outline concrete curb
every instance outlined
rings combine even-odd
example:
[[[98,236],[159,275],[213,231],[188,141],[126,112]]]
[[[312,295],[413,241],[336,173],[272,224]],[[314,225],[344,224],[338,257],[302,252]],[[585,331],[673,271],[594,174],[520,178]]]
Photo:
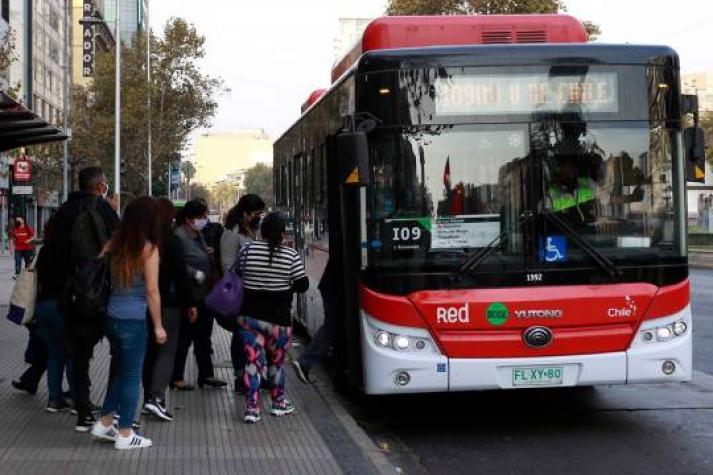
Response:
[[[311,370],[318,376],[317,380],[313,385],[331,408],[339,421],[345,428],[354,441],[373,464],[380,474],[385,475],[391,475],[400,473],[398,469],[391,463],[386,455],[379,449],[368,435],[358,424],[354,418],[350,415],[342,401],[341,397],[335,390],[331,383],[331,378],[320,366]]]
[[[392,475],[400,473],[397,467],[392,464],[384,453],[380,451],[373,441],[350,414],[342,401],[342,397],[337,392],[331,382],[331,378],[320,365],[316,365],[310,369],[316,377],[316,381],[311,385],[319,394],[331,409],[334,415],[353,441],[372,464],[380,475]],[[293,346],[289,351],[290,363],[297,359],[297,354],[302,352],[304,341],[298,341],[301,345],[297,347]],[[295,384],[303,384],[293,377]],[[288,371],[293,371],[291,367]]]

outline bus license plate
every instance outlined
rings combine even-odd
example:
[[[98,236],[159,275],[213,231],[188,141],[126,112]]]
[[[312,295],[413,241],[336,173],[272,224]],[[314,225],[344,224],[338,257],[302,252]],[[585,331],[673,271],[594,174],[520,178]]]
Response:
[[[559,366],[555,367],[530,367],[512,368],[512,378],[513,386],[519,386],[538,385],[542,386],[553,385],[561,385],[563,382],[563,367]]]

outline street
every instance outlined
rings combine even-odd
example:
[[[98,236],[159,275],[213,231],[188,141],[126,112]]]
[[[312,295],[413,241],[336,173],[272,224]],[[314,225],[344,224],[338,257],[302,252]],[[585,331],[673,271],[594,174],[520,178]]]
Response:
[[[503,392],[463,393],[407,397],[351,398],[350,410],[360,424],[380,447],[407,473],[469,474],[474,473],[525,474],[586,474],[593,473],[641,474],[658,473],[681,474],[713,474],[713,350],[713,270],[691,269],[694,322],[694,382],[687,384],[625,386]]]

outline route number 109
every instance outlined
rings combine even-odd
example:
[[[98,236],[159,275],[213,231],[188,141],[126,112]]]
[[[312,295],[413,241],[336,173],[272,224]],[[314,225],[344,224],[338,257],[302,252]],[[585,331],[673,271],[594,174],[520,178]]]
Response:
[[[393,233],[392,239],[394,242],[401,241],[419,241],[422,236],[422,232],[420,227],[415,226],[413,227],[396,227],[392,229]]]

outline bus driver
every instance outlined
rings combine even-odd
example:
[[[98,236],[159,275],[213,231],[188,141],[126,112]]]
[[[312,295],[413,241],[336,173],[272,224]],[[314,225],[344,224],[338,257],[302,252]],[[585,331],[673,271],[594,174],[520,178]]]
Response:
[[[577,156],[570,154],[557,155],[554,161],[554,170],[550,170],[550,182],[545,191],[544,208],[558,215],[571,225],[576,226],[594,223],[599,215],[598,211],[599,205],[597,198],[597,185],[594,180],[578,171]]]

